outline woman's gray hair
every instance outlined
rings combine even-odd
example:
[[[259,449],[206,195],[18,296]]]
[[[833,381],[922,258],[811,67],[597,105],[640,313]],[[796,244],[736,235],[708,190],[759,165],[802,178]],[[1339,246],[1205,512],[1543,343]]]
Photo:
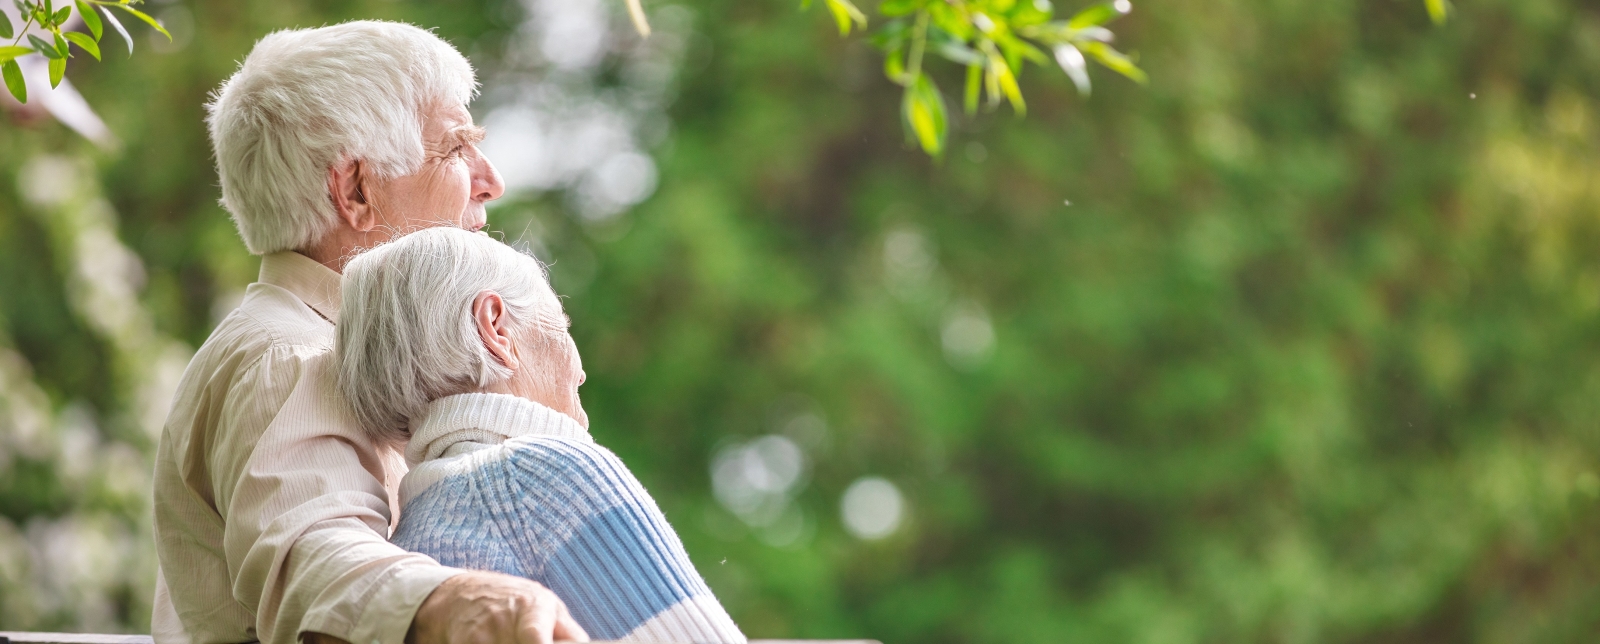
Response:
[[[430,402],[441,397],[478,391],[510,377],[513,373],[487,350],[478,332],[472,309],[477,294],[488,290],[499,294],[505,303],[513,337],[524,340],[523,368],[539,368],[529,362],[546,356],[553,339],[566,332],[566,320],[541,262],[485,235],[447,226],[415,232],[360,254],[346,266],[342,280],[342,302],[337,330],[338,386],[360,424],[377,440],[400,442],[408,438],[410,419],[419,418]]]
[[[408,175],[419,169],[425,158],[422,124],[428,110],[452,104],[466,105],[478,90],[472,65],[453,46],[428,31],[407,24],[368,20],[315,28],[277,31],[261,39],[231,77],[210,98],[207,121],[221,183],[222,205],[230,212],[249,251],[257,255],[303,248],[321,238],[337,219],[328,191],[328,169],[341,160],[363,160],[378,178],[389,179]]]

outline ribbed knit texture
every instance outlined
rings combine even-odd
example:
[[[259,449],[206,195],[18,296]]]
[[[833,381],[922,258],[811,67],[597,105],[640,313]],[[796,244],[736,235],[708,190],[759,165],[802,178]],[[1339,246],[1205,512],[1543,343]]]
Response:
[[[746,642],[689,560],[680,540],[643,486],[614,454],[593,442],[586,430],[564,415],[522,398],[493,394],[468,394],[441,399],[430,406],[428,417],[414,427],[406,457],[416,464],[401,486],[402,517],[392,540],[400,547],[432,556],[448,566],[503,572],[539,581],[557,594],[593,639],[647,642]]]

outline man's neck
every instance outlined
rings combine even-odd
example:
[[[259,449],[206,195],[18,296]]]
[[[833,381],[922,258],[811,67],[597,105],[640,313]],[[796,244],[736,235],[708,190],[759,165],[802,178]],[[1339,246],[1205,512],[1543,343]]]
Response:
[[[340,274],[351,259],[361,252],[388,240],[373,232],[359,232],[340,227],[331,231],[318,241],[295,251],[315,261]]]

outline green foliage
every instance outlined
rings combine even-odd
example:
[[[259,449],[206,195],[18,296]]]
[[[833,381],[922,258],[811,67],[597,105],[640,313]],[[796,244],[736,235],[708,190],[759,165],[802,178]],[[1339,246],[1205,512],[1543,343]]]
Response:
[[[1014,0],[885,0],[878,9],[888,19],[870,38],[886,55],[885,72],[889,79],[903,87],[909,134],[929,156],[939,156],[943,151],[948,131],[941,100],[931,99],[940,92],[923,65],[927,52],[966,68],[965,109],[970,114],[978,110],[980,92],[987,97],[986,108],[995,109],[1003,99],[1020,115],[1027,111],[1018,78],[1025,63],[1048,64],[1047,49],[1084,96],[1091,91],[1084,53],[1103,65],[1142,84],[1148,81],[1144,72],[1109,44],[1115,37],[1105,25],[1131,11],[1131,2],[1124,0],[1090,6],[1066,20],[1054,20],[1054,6],[1047,0],[1021,2]],[[852,22],[866,27],[866,17],[848,0],[829,0],[829,6],[839,23],[841,35],[848,35]],[[931,106],[923,111],[931,113],[937,103],[938,118],[912,118],[913,106]]]
[[[20,69],[11,61],[20,56],[36,52],[49,59],[50,82],[52,87],[58,86],[65,74],[67,59],[72,57],[68,42],[76,44],[96,60],[101,59],[98,44],[104,34],[100,16],[90,7],[98,7],[126,41],[131,55],[133,48],[132,38],[108,8],[116,8],[146,23],[171,40],[172,36],[158,21],[132,6],[144,0],[74,0],[73,4],[56,9],[53,0],[13,0],[24,20],[20,28],[14,27],[8,16],[0,13],[0,39],[14,39],[9,45],[0,47],[0,63],[4,64],[8,91],[20,102],[27,103],[26,87],[22,81]],[[89,35],[63,30],[75,9],[90,31]],[[25,32],[35,25],[53,35],[53,43]],[[25,33],[29,46],[17,46]],[[18,80],[13,81],[13,71]]]

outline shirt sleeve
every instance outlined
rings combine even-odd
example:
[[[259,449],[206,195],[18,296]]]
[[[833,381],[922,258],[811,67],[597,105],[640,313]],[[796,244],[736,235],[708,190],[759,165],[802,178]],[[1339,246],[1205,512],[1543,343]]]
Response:
[[[213,453],[232,457],[212,460],[218,507],[225,511],[224,549],[235,598],[255,615],[257,639],[268,644],[293,644],[303,632],[320,632],[357,644],[400,644],[420,603],[445,579],[460,572],[423,555],[408,552],[388,542],[391,497],[384,483],[403,474],[403,464],[394,449],[373,443],[356,426],[336,396],[330,351],[309,356],[270,352],[234,384],[224,417],[262,413],[249,407],[273,407],[274,401],[259,399],[255,392],[290,392],[253,445],[219,445]]]

